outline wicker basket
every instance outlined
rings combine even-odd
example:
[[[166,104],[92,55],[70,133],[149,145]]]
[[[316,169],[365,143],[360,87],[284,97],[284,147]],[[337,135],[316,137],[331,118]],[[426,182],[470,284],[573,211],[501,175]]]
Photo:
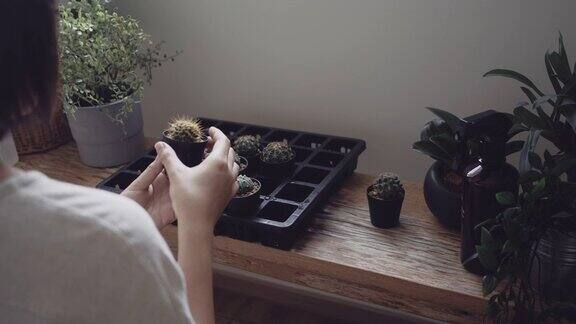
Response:
[[[47,151],[67,143],[72,139],[67,120],[63,112],[60,109],[49,123],[36,117],[32,117],[28,118],[17,126],[12,129],[13,134],[18,153],[21,155],[36,153]]]

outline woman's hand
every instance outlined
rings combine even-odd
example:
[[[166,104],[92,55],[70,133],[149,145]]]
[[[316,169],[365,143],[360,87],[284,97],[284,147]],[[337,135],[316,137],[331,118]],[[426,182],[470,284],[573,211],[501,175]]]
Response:
[[[144,171],[141,175],[130,184],[122,193],[122,195],[132,199],[146,209],[151,216],[158,229],[161,229],[175,220],[175,216],[169,192],[169,183],[166,175],[162,172],[164,167],[157,157]]]
[[[214,227],[221,214],[230,200],[235,194],[237,187],[236,179],[239,172],[239,167],[235,162],[235,152],[230,146],[230,140],[217,128],[211,127],[209,131],[211,152],[201,164],[192,168],[188,168],[179,160],[171,147],[165,143],[160,142],[155,145],[159,160],[163,165],[170,182],[170,195],[174,211],[180,226],[186,227],[190,226],[195,229],[206,230],[212,233]]]

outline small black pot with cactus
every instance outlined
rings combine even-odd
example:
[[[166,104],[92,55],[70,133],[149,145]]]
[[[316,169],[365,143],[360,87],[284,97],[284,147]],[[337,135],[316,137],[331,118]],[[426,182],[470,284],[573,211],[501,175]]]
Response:
[[[238,216],[250,215],[257,207],[260,201],[259,199],[260,195],[259,195],[261,188],[261,183],[256,179],[243,175],[239,175],[237,179],[238,185],[238,190],[234,198],[230,202],[227,208],[227,210],[230,214]]]
[[[262,152],[260,160],[261,160],[261,171],[266,175],[272,177],[279,177],[281,178],[289,175],[294,171],[295,159],[296,156],[294,151],[288,143],[284,142],[271,142],[266,146]]]
[[[401,182],[397,175],[390,173],[385,173],[380,175],[378,179],[367,189],[367,195],[369,206],[371,222],[375,227],[382,228],[391,228],[398,225],[403,202],[405,195],[405,191]]]
[[[261,147],[260,136],[256,135],[244,135],[237,138],[234,142],[233,148],[237,154],[247,160],[247,171],[252,171],[256,170],[259,163],[261,152]]]
[[[171,146],[174,150],[179,158],[186,166],[191,167],[195,166],[201,163],[207,143],[207,137],[204,129],[198,120],[191,118],[183,117],[172,120],[169,124],[169,126],[163,133],[163,141]]]
[[[246,171],[249,165],[249,164],[248,160],[244,157],[237,154],[236,153],[235,163],[238,164],[239,168],[239,173],[242,174]]]

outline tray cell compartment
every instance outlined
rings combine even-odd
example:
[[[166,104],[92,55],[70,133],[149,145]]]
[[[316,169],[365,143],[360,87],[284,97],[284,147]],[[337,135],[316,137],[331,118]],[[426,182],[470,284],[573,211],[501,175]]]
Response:
[[[106,182],[105,182],[104,186],[111,188],[120,188],[118,189],[123,190],[125,189],[136,179],[138,175],[134,173],[124,172],[120,172],[114,177]]]
[[[304,162],[313,152],[313,150],[306,149],[300,148],[293,148],[296,155],[295,158],[295,162],[298,163]]]
[[[228,123],[226,122],[219,125],[218,126],[218,127],[223,133],[229,137],[235,137],[242,128],[242,125],[234,123]]]
[[[313,149],[317,149],[321,147],[323,143],[327,140],[327,137],[315,135],[305,135],[296,141],[295,145],[309,148]]]
[[[275,197],[280,199],[292,201],[299,203],[304,202],[314,190],[314,187],[306,186],[298,184],[292,184],[292,183],[285,186],[277,193]]]
[[[284,222],[289,219],[292,214],[297,210],[298,206],[290,204],[279,202],[274,201],[269,203],[258,213],[257,217],[278,222]]]
[[[128,170],[141,173],[154,161],[154,158],[148,157],[144,157],[130,164],[127,168]]]
[[[267,136],[265,140],[268,142],[288,142],[288,143],[297,136],[298,136],[298,133],[293,132],[289,131],[274,131],[273,133]]]
[[[294,181],[303,182],[314,184],[319,184],[328,176],[330,172],[326,170],[310,167],[305,167],[298,172],[293,179]]]
[[[344,154],[349,154],[354,148],[357,144],[358,143],[350,140],[340,139],[333,139],[326,145],[324,149],[327,150]]]
[[[337,166],[343,159],[343,155],[327,152],[320,152],[313,157],[309,164],[325,167],[333,168]]]

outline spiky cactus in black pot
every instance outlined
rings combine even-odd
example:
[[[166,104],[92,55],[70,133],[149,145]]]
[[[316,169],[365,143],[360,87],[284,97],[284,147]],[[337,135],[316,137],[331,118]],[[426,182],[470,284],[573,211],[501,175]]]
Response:
[[[250,215],[258,207],[261,187],[261,183],[256,179],[244,175],[240,175],[237,180],[238,186],[238,190],[234,198],[230,202],[227,208],[227,212],[233,215],[242,216]]]
[[[256,135],[244,135],[237,138],[234,142],[233,148],[239,156],[244,157],[248,163],[248,168],[245,170],[249,172],[256,170],[259,163],[261,151],[261,147],[260,136]]]
[[[261,156],[261,166],[262,172],[271,177],[284,177],[290,174],[294,171],[295,153],[291,146],[285,142],[271,142],[263,149]]]
[[[173,120],[169,123],[169,127],[163,132],[163,141],[172,147],[176,153],[178,157],[186,166],[191,167],[195,166],[201,163],[207,143],[207,137],[204,128],[197,119],[185,117],[181,117]]]
[[[392,173],[385,173],[380,175],[378,179],[368,188],[367,193],[371,221],[374,226],[380,228],[391,228],[397,226],[399,223],[400,214],[405,195],[405,191],[401,182],[398,176]]]

